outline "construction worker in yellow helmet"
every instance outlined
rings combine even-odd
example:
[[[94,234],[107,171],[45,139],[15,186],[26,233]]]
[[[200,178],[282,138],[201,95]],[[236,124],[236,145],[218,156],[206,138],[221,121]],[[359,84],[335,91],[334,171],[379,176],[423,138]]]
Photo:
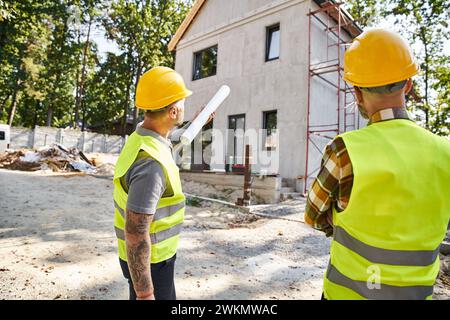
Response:
[[[323,299],[431,299],[434,284],[440,269],[439,248],[448,228],[450,216],[450,141],[435,135],[417,125],[409,118],[405,100],[413,85],[411,78],[419,73],[419,67],[407,42],[396,33],[381,29],[373,29],[363,33],[355,39],[344,55],[344,80],[354,86],[356,98],[361,114],[370,121],[365,128],[336,136],[327,146],[320,171],[308,194],[305,219],[308,224],[332,237],[330,260],[324,279]]]
[[[129,281],[130,300],[175,300],[174,269],[180,231],[184,219],[185,201],[178,168],[172,156],[172,146],[168,136],[172,129],[183,122],[185,99],[192,94],[186,87],[181,75],[167,67],[155,67],[140,77],[136,92],[136,106],[146,112],[144,120],[129,137],[117,161],[114,178],[115,229],[118,242],[119,260],[124,276]]]

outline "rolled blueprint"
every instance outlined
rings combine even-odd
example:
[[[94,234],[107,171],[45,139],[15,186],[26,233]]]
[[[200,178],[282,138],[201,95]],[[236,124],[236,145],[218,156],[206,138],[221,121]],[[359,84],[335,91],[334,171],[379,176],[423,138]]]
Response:
[[[218,91],[205,107],[186,130],[181,136],[180,140],[183,145],[190,145],[199,132],[200,132],[202,128],[207,122],[212,113],[214,113],[223,102],[227,98],[230,93],[230,88],[224,84]]]

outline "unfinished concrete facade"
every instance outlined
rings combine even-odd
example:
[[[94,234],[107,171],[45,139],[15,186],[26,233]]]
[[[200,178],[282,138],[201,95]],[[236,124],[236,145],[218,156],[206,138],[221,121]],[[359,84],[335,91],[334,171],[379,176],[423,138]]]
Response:
[[[267,157],[278,157],[279,165],[266,167],[258,162],[253,165],[253,171],[279,175],[290,182],[289,184],[301,190],[304,180],[306,161],[307,127],[308,120],[320,124],[332,123],[336,119],[337,99],[337,91],[325,82],[315,80],[311,81],[311,90],[308,85],[311,62],[327,61],[333,58],[330,54],[333,41],[322,25],[313,21],[310,30],[308,13],[319,8],[322,1],[300,0],[227,0],[196,1],[193,9],[170,44],[170,48],[176,51],[176,69],[184,78],[187,85],[194,93],[186,102],[186,118],[190,119],[199,108],[206,103],[223,84],[230,86],[232,93],[219,110],[213,124],[214,129],[222,131],[224,136],[234,115],[244,116],[245,129],[264,129],[264,119],[267,111],[276,111],[276,121],[278,140],[276,151],[268,150],[261,141],[252,146],[254,155],[261,154]],[[217,63],[215,75],[195,80],[195,55],[202,50],[216,46],[217,53]],[[212,152],[212,157],[221,157],[221,159],[213,159],[210,169],[218,171],[225,170],[227,159],[236,149],[230,150],[230,143],[212,139],[212,149],[216,151],[221,148],[223,152]],[[278,26],[279,52],[277,59],[267,59],[268,49],[268,33],[272,26]],[[357,33],[342,29],[342,37],[349,42]],[[320,165],[320,151],[309,160]],[[339,75],[324,75],[337,84]],[[318,143],[322,149],[329,140],[322,139]],[[311,101],[311,114],[307,112],[308,101]],[[345,48],[341,47],[339,51],[342,58]],[[242,155],[244,144],[238,146]],[[351,129],[340,127],[339,132]]]

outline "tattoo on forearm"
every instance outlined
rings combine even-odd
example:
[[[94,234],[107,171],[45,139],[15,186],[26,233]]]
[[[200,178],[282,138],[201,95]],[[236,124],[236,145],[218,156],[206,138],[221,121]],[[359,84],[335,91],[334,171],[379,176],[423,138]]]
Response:
[[[150,215],[141,214],[127,211],[126,216],[126,220],[125,231],[127,252],[128,264],[134,287],[137,294],[144,293],[142,294],[154,292],[151,278],[150,263],[150,254],[151,244],[149,232],[149,227],[153,217]]]

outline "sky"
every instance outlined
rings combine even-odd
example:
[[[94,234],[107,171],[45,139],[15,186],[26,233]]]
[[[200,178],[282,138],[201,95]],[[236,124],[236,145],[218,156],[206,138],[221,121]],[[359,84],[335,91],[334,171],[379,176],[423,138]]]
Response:
[[[103,57],[105,57],[107,52],[119,53],[120,51],[115,42],[108,40],[105,35],[104,30],[101,28],[97,27],[94,32],[93,35],[93,39],[97,44],[99,52]]]
[[[389,30],[395,30],[395,17],[391,17],[387,19],[383,19],[377,26],[378,27],[385,28]],[[450,40],[448,40],[444,42],[444,52],[446,55],[450,55]],[[419,43],[415,43],[417,44],[412,44],[412,47],[415,52],[421,51],[421,47]]]
[[[99,53],[104,57],[107,52],[112,52],[116,53],[120,52],[116,44],[112,41],[107,40],[105,36],[104,31],[101,27],[97,26],[94,32],[93,40],[98,44]],[[393,17],[390,19],[383,19],[377,26],[391,30],[395,29],[395,20]],[[447,40],[444,45],[444,52],[446,55],[450,55],[450,40]],[[416,52],[421,49],[419,44],[413,44],[412,47]]]

